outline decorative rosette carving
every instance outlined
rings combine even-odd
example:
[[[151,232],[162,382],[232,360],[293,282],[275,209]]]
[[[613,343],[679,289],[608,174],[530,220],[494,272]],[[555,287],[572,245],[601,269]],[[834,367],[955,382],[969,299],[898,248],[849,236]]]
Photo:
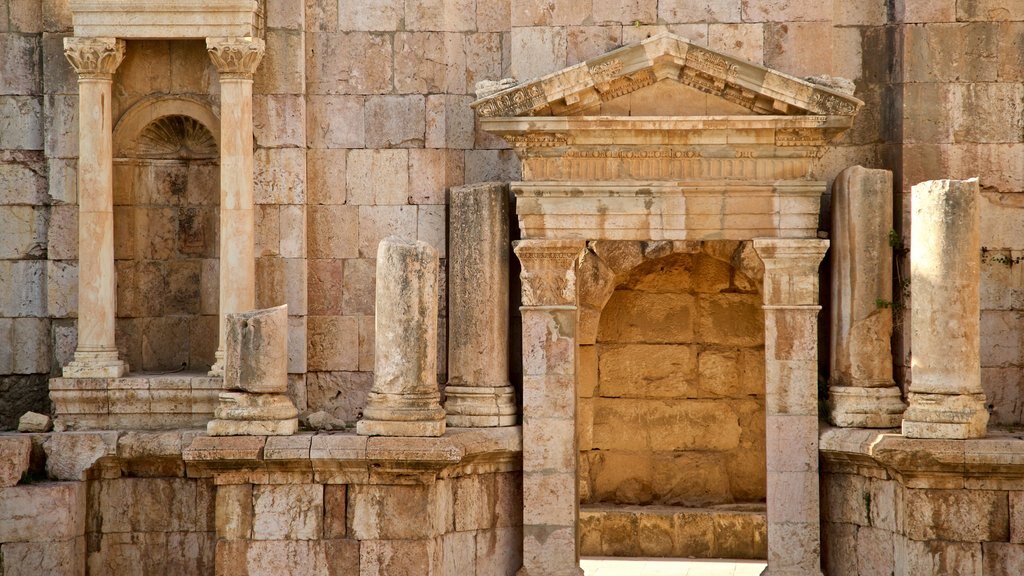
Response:
[[[110,79],[124,58],[125,54],[125,41],[115,38],[93,38],[69,37],[64,39],[64,54],[81,79],[86,78]]]
[[[263,56],[265,49],[265,43],[261,38],[207,38],[207,49],[211,59],[217,68],[222,78],[228,78],[251,79]]]

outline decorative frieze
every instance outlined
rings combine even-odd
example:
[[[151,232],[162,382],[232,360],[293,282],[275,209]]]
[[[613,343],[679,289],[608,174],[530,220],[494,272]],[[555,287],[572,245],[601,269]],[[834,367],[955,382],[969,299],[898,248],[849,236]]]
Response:
[[[489,97],[477,108],[477,114],[482,117],[516,116],[530,111],[535,108],[545,106],[547,102],[546,97],[540,85],[536,84],[531,84],[509,91],[504,91]]]

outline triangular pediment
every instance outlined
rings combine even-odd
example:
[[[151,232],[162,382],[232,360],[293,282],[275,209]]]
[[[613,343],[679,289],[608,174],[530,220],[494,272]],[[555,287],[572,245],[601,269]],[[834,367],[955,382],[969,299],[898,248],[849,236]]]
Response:
[[[658,114],[665,116],[694,115],[721,115],[724,108],[751,115],[796,116],[806,115],[853,116],[864,103],[851,95],[737,58],[690,42],[671,33],[662,33],[635,44],[628,45],[546,76],[518,84],[482,98],[472,104],[478,115],[484,117],[609,115],[635,115],[626,97],[652,92],[652,86],[664,92],[674,90],[681,96],[697,93],[707,95],[706,112],[680,114],[675,109],[684,105],[663,102],[665,111]]]

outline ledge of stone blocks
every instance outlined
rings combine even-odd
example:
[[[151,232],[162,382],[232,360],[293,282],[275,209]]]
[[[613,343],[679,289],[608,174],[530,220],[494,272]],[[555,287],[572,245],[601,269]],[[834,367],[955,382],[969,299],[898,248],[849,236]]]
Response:
[[[1024,435],[991,428],[986,438],[974,439],[916,439],[906,438],[894,430],[871,430],[865,429],[824,427],[819,436],[819,451],[827,467],[833,471],[841,471],[845,468],[858,473],[886,478],[893,477],[908,487],[918,488],[1024,490]]]
[[[348,433],[319,434],[306,432],[291,436],[275,437],[238,436],[234,437],[216,437],[197,435],[182,453],[190,477],[207,477],[237,471],[253,482],[269,481],[273,478],[283,481],[291,475],[312,473],[318,483],[418,483],[431,481],[435,478],[473,473],[521,470],[522,436],[520,426],[485,429],[449,429],[444,436],[427,438],[401,437],[369,437]]]

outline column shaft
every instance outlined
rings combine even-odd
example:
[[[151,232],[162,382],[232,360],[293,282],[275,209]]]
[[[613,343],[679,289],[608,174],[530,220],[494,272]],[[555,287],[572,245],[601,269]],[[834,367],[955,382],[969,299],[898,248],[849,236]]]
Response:
[[[112,159],[112,120],[111,115],[112,75],[124,57],[124,42],[111,38],[67,38],[65,42],[65,54],[79,74],[79,289],[78,338],[74,361],[64,368],[64,377],[120,377],[129,369],[118,357],[115,340],[116,276],[114,265]]]
[[[441,436],[445,430],[445,414],[439,403],[440,396],[437,383],[437,327],[438,255],[428,243],[389,237],[380,242],[377,255],[374,383],[363,411],[363,418],[357,424],[357,433],[363,435],[404,436]]]
[[[558,240],[524,240],[516,243],[515,252],[522,264],[523,381],[523,493],[524,497],[523,564],[519,576],[579,576],[577,453],[576,430],[576,330],[577,324],[576,265],[585,248],[584,241]]]
[[[220,74],[221,100],[221,147],[220,238],[219,335],[216,363],[211,370],[211,375],[223,375],[227,315],[252,310],[255,306],[255,233],[253,199],[253,151],[252,76],[263,55],[264,43],[261,39],[241,38],[209,38],[207,42],[208,51]]]
[[[821,574],[820,554],[818,465],[817,354],[818,268],[829,241],[814,239],[754,239],[754,248],[765,264],[764,291],[765,336],[768,565],[765,573],[773,576]]]
[[[514,391],[508,380],[508,318],[509,244],[507,187],[499,182],[452,188],[450,195],[450,267],[448,290],[450,299],[448,344],[449,378],[446,393],[447,422],[450,426],[465,427],[507,426],[515,424],[517,419]]]
[[[974,179],[965,181],[946,180],[928,181],[912,187],[911,289],[912,293],[911,338],[913,349],[907,410],[903,422],[903,435],[915,438],[947,438],[956,439],[985,437],[988,418],[985,396],[980,381],[980,217],[978,181]]]
[[[854,165],[838,175],[833,186],[831,316],[830,418],[835,425],[849,427],[893,428],[898,426],[905,408],[900,392],[893,379],[891,341],[893,321],[892,254],[889,237],[893,225],[892,204],[892,173],[886,170],[872,170]]]

